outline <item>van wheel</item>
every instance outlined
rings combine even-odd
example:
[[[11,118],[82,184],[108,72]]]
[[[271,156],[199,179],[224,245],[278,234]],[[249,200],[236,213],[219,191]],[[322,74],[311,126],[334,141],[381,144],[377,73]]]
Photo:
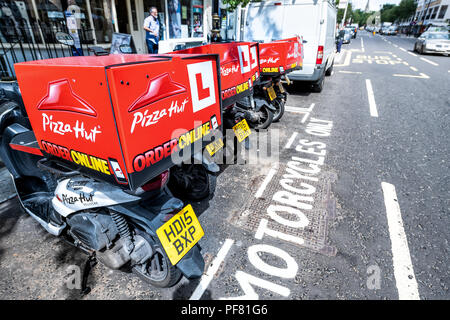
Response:
[[[334,64],[334,59],[330,67],[326,70],[325,75],[327,76],[331,76],[333,70]]]
[[[325,73],[323,73],[322,77],[316,82],[312,84],[313,92],[315,92],[320,93],[323,89],[325,78]]]

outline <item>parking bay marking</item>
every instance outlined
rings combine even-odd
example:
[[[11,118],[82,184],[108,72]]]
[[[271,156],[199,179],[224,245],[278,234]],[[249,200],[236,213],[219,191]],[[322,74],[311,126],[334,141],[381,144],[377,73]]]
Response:
[[[298,132],[294,132],[288,141],[285,146],[285,149],[287,149],[291,148],[292,145],[295,140],[296,136],[297,138]]]
[[[200,282],[191,296],[189,300],[199,300],[209,285],[214,276],[217,272],[219,268],[232,246],[235,240],[230,239],[226,239],[224,243],[220,249],[216,257],[210,265],[207,271],[201,278]]]
[[[302,117],[301,123],[305,123],[305,122],[309,116],[315,106],[315,103],[312,103],[309,108],[294,107],[290,106],[285,106],[285,110],[289,112],[296,113],[302,113],[306,114]]]
[[[260,198],[263,194],[265,189],[277,172],[278,164],[274,164],[269,171],[269,172],[258,190],[257,191],[255,195],[255,198]]]
[[[386,210],[389,232],[391,243],[393,260],[394,274],[397,288],[400,300],[420,300],[417,282],[415,277],[406,235],[396,193],[395,186],[386,182],[381,183]]]
[[[369,105],[370,115],[373,117],[378,117],[377,107],[376,106],[375,99],[372,86],[371,81],[370,79],[366,79],[366,86],[368,95]]]

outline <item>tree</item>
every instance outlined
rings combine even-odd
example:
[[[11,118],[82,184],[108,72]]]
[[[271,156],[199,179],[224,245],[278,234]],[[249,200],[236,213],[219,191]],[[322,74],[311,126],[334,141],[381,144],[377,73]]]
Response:
[[[236,9],[238,5],[242,5],[240,6],[244,7],[251,1],[249,0],[222,0],[223,4],[229,5],[228,6],[230,11],[232,11]]]

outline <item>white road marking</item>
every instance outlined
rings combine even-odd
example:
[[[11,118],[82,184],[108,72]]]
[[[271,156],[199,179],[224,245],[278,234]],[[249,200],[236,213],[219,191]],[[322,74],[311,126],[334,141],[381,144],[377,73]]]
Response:
[[[398,45],[394,44],[395,45],[393,46],[398,48]]]
[[[382,182],[381,184],[383,192],[390,238],[391,242],[392,250],[394,273],[397,288],[400,300],[420,300],[418,289],[417,281],[416,281],[407,240],[404,228],[395,188],[392,184]]]
[[[346,66],[350,65],[350,63],[352,51],[346,51],[346,56],[345,60],[343,64],[336,64],[333,66],[338,67]]]
[[[403,65],[404,64],[408,66],[409,64],[405,61],[403,61]]]
[[[362,74],[362,72],[358,72],[350,71],[340,70],[342,71],[338,71],[341,73],[354,74]]]
[[[286,144],[284,148],[287,149],[289,149],[292,145],[295,140],[296,136],[297,138],[298,132],[294,132]]]
[[[417,55],[413,53],[408,51],[407,53],[413,56],[417,56]]]
[[[373,117],[378,117],[378,114],[375,101],[374,95],[371,82],[370,79],[366,79],[366,85],[368,96],[370,112],[370,115]]]
[[[392,56],[396,58],[397,58],[397,55],[393,54]]]
[[[407,50],[405,49],[400,47],[399,49],[405,52],[407,52]]]
[[[385,53],[392,54],[392,52],[390,51],[374,51],[374,53]]]
[[[313,109],[315,105],[315,103],[312,103],[309,108],[304,108],[288,106],[285,106],[285,111],[296,113],[305,113],[301,121],[301,123],[305,123],[305,122],[309,116],[310,113]]]
[[[362,52],[365,52],[363,40],[363,38],[361,38],[361,48]]]
[[[410,69],[416,72],[418,71],[418,69],[412,66],[410,66]]]
[[[258,190],[257,191],[255,195],[255,198],[260,198],[263,194],[267,186],[270,182],[273,177],[277,172],[278,164],[274,164],[269,171],[269,172]]]
[[[418,78],[429,79],[430,77],[423,73],[420,73],[420,76],[413,75],[397,74],[393,74],[393,76],[399,77],[403,77]]]
[[[200,282],[191,296],[189,300],[199,300],[209,285],[214,276],[218,270],[221,264],[224,260],[235,240],[230,239],[226,239],[224,243],[218,253],[216,257],[210,265],[207,271],[201,278]]]
[[[438,64],[425,58],[421,57],[420,59],[426,62],[435,66],[438,66]]]

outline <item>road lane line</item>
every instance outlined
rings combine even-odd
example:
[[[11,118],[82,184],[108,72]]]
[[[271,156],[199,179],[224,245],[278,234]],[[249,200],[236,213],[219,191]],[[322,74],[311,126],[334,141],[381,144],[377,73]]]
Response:
[[[373,117],[378,117],[378,114],[375,101],[374,95],[371,82],[370,79],[366,79],[366,85],[368,96],[370,112],[370,115]]]
[[[361,38],[361,48],[362,52],[365,52],[363,40],[363,38]]]
[[[200,282],[191,296],[189,300],[199,300],[209,285],[214,276],[217,272],[221,264],[224,260],[235,240],[230,239],[226,239],[224,243],[218,253],[216,257],[213,261],[208,268],[207,272],[202,276]]]
[[[260,198],[264,192],[267,186],[270,182],[273,177],[277,172],[277,170],[278,164],[274,164],[269,171],[269,172],[258,190],[257,191],[255,195],[255,198]]]
[[[413,56],[417,57],[417,55],[413,53],[408,51],[407,53]]]
[[[431,78],[427,75],[423,73],[420,73],[420,76],[414,75],[397,74],[393,74],[393,76],[399,77],[403,77],[418,78],[427,79]]]
[[[337,71],[341,73],[352,74],[362,74],[362,72],[358,72],[350,71],[340,70],[342,71]]]
[[[287,149],[289,149],[292,145],[295,140],[296,136],[297,138],[298,132],[294,132],[286,144],[284,148]]]
[[[412,66],[410,66],[410,69],[416,72],[418,71],[418,69]]]
[[[426,62],[435,66],[438,66],[438,64],[425,58],[421,57],[420,59]]]
[[[400,300],[420,300],[417,283],[414,272],[407,240],[404,228],[395,188],[392,184],[382,182],[381,184],[383,192],[385,205],[392,252],[394,273],[397,288]]]
[[[405,52],[407,52],[407,50],[405,49],[400,47],[399,49]]]

